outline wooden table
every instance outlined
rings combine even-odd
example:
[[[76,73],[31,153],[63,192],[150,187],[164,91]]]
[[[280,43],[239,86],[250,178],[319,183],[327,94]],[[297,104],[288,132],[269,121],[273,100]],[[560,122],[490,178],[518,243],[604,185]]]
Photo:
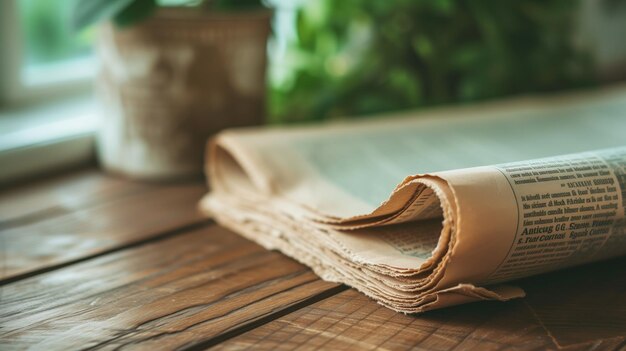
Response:
[[[47,350],[95,349],[180,349],[191,350],[215,347],[225,349],[354,349],[493,350],[508,349],[535,350],[551,349],[584,350],[626,349],[626,259],[618,259],[517,282],[527,290],[529,297],[505,303],[483,302],[412,316],[392,312],[346,286],[322,281],[304,266],[276,252],[269,251],[218,226],[196,212],[197,202],[207,189],[201,182],[163,185],[140,183],[107,176],[93,168],[6,190],[0,194],[0,243],[2,247],[2,275],[0,295],[0,350],[29,348]]]

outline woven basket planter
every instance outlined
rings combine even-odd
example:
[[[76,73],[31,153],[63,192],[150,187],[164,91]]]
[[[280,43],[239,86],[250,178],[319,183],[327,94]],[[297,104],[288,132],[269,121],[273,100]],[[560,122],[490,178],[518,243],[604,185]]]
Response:
[[[266,54],[266,44],[270,29],[270,12],[226,14],[201,12],[189,9],[170,9],[160,11],[149,19],[131,27],[120,29],[109,24],[103,25],[99,34],[98,51],[102,66],[97,80],[97,94],[101,103],[101,126],[98,141],[98,152],[101,163],[108,170],[141,179],[174,179],[200,175],[202,171],[205,143],[211,135],[224,128],[260,124],[264,121]]]

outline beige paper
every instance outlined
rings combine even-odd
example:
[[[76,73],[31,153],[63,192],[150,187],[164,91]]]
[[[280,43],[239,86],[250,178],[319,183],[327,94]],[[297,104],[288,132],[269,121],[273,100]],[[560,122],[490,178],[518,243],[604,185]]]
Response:
[[[212,192],[201,201],[201,208],[223,225],[270,249],[277,249],[310,267],[324,279],[348,284],[393,310],[411,313],[479,300],[504,300],[524,296],[522,289],[503,283],[523,277],[626,254],[625,192],[626,188],[626,147],[618,147],[624,142],[626,95],[622,89],[602,97],[575,98],[576,104],[562,98],[529,103],[510,103],[430,112],[430,116],[311,127],[234,130],[221,133],[210,146],[207,168]],[[580,151],[602,148],[608,149],[523,161],[527,157],[558,155],[567,150]],[[589,115],[602,110],[603,115],[593,121],[595,128],[590,134]],[[431,173],[406,176],[423,170]]]

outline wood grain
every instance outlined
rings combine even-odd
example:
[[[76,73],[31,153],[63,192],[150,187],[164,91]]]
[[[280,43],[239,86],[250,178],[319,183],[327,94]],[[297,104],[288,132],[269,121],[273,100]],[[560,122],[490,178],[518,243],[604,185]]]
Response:
[[[526,302],[528,306],[558,343],[563,346],[593,342],[605,339],[617,339],[626,340],[626,280],[623,275],[626,267],[626,257],[615,259],[530,278],[518,283],[527,291]]]
[[[269,251],[211,223],[196,211],[197,202],[207,189],[200,183],[160,185],[136,183],[86,170],[0,193],[0,239],[2,272],[0,285],[0,349],[176,349],[197,350],[212,346],[224,349],[322,349],[527,350],[614,350],[626,348],[626,281],[623,277],[626,257],[517,281],[529,293],[527,298],[504,303],[476,303],[413,316],[399,314],[378,305],[361,294],[340,285],[322,281],[307,268],[276,252]]]
[[[347,349],[372,350],[377,349],[388,350],[416,348],[426,350],[460,350],[480,347],[480,350],[520,349],[527,350],[541,350],[553,345],[551,339],[547,336],[539,323],[528,323],[534,317],[521,301],[511,302],[505,309],[493,303],[475,304],[413,316],[409,316],[394,312],[377,304],[354,290],[349,290],[286,316],[218,345],[218,349],[238,349],[289,350],[293,349],[312,350],[320,348],[336,350]]]
[[[378,305],[354,290],[344,292],[290,314],[218,345],[218,349],[313,350],[319,348],[336,350],[345,349],[385,349],[462,350],[469,349],[492,350],[535,350],[556,349],[579,350],[610,350],[626,348],[626,295],[623,275],[626,259],[620,259],[576,269],[544,275],[519,282],[528,290],[529,298],[504,303],[486,302],[454,307],[413,316],[398,314]]]
[[[95,169],[86,169],[54,176],[34,182],[12,186],[4,189],[0,193],[0,229],[21,225],[96,205],[102,205],[109,201],[153,188],[155,185],[130,181],[107,175]]]
[[[172,349],[193,346],[240,328],[248,328],[260,319],[277,313],[333,289],[339,285],[322,281],[307,268],[276,252],[269,251],[213,224],[209,227],[186,233],[138,247],[114,253],[3,286],[0,310],[0,350],[33,348],[49,350],[92,349]]]
[[[39,271],[66,264],[145,240],[191,225],[208,221],[197,210],[197,202],[206,191],[205,186],[200,183],[159,186],[145,191],[130,194],[125,193],[117,199],[109,199],[102,205],[77,209],[71,212],[0,231],[0,243],[2,250],[0,257],[1,270],[0,277],[5,280],[12,280]]]

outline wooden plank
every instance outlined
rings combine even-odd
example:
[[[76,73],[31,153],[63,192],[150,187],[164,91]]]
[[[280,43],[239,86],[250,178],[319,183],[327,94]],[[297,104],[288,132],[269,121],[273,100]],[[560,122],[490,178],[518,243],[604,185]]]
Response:
[[[269,251],[213,224],[212,226],[103,256],[3,286],[0,304],[0,349],[5,350],[30,348],[52,350],[85,349],[170,349],[190,347],[240,328],[250,328],[261,320],[332,292],[339,285],[322,281],[304,266],[276,252]]]
[[[547,336],[539,323],[528,323],[534,317],[521,301],[511,302],[506,309],[491,303],[469,305],[432,312],[416,316],[409,316],[394,312],[373,302],[354,290],[349,290],[310,306],[306,307],[232,339],[217,346],[226,349],[301,350],[312,350],[320,348],[336,350],[347,349],[372,350],[379,349],[387,350],[404,349],[443,350],[464,349],[497,350],[510,348],[514,344],[518,349],[533,350],[541,350],[552,345],[551,339]]]
[[[107,175],[95,168],[91,168],[60,175],[38,181],[18,185],[7,188],[0,192],[0,229],[16,226],[54,216],[67,213],[76,210],[99,204],[128,195],[140,192],[154,187],[154,185],[126,180]]]
[[[565,346],[592,342],[597,340],[614,339],[626,340],[626,279],[624,279],[624,270],[626,266],[626,257],[623,257],[595,264],[582,266],[550,274],[535,277],[519,282],[527,293],[527,305],[559,344]]]
[[[76,210],[72,212],[24,225],[0,231],[0,243],[4,249],[0,252],[1,279],[12,281],[36,272],[60,266],[158,236],[182,227],[209,221],[197,211],[197,202],[206,191],[204,184],[198,183],[184,184],[154,187],[148,190],[131,194],[116,200],[110,200],[103,205]]]
[[[626,258],[528,279],[519,282],[530,293],[528,298],[504,303],[492,302],[475,303],[411,316],[399,314],[380,306],[354,290],[344,292],[275,320],[258,328],[233,338],[217,346],[224,349],[309,350],[320,348],[336,350],[343,349],[385,349],[460,350],[469,349],[492,350],[533,350],[560,349],[564,347],[568,350],[603,350],[626,348],[626,283],[623,278],[623,269],[626,265]]]

